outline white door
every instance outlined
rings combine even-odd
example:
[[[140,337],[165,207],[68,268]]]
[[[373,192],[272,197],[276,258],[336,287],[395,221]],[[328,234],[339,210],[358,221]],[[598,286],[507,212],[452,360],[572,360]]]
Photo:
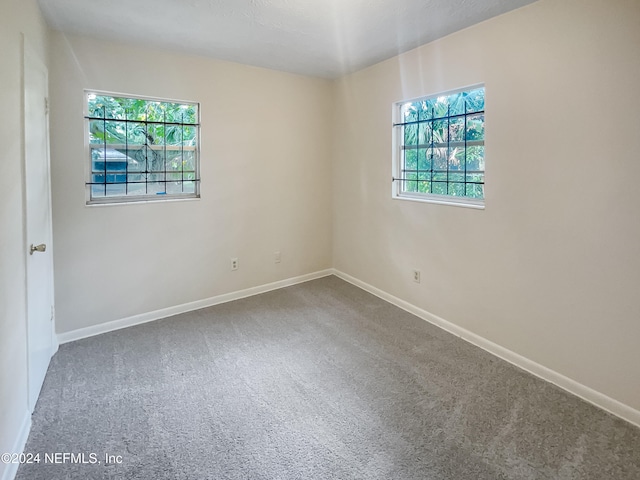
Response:
[[[26,213],[27,311],[29,409],[33,411],[41,389],[54,347],[53,302],[53,277],[52,240],[48,127],[48,75],[47,68],[36,54],[32,51],[27,42],[23,42],[24,52],[23,90],[24,94],[24,137]]]

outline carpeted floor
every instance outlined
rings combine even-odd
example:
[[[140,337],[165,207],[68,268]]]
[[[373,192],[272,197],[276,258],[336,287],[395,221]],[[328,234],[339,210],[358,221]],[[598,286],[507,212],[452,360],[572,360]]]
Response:
[[[20,466],[17,478],[21,480],[94,479],[386,479],[451,479],[455,480],[538,479],[640,479],[640,430],[333,276],[288,288],[63,345],[53,359],[33,419],[33,426],[25,452],[41,454],[41,463]],[[44,457],[54,453],[84,453],[85,464],[73,464],[71,458]],[[114,456],[106,465],[105,454]]]

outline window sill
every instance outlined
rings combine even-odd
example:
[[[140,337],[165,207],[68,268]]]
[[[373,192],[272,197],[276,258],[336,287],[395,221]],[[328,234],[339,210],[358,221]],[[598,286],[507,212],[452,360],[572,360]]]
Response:
[[[484,200],[470,200],[453,197],[432,196],[403,194],[396,194],[391,197],[396,200],[412,201],[426,203],[458,207],[469,208],[479,210],[484,210],[485,208]]]
[[[167,197],[161,198],[156,198],[134,199],[129,200],[125,199],[121,199],[110,201],[89,201],[85,203],[85,207],[106,207],[111,206],[134,205],[138,204],[161,203],[186,202],[200,200],[200,195],[197,196],[168,198]]]

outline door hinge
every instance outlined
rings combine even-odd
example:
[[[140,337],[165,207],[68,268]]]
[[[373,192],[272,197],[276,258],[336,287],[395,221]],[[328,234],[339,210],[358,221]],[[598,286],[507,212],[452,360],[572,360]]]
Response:
[[[54,321],[55,312],[54,307],[55,306],[51,305],[51,314],[50,321]]]
[[[49,101],[48,97],[45,97],[44,100],[45,110],[45,114],[48,115],[49,113]]]

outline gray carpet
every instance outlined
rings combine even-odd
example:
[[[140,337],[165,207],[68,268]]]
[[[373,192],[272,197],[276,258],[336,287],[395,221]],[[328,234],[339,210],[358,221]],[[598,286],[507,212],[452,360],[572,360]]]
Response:
[[[83,465],[70,463],[22,465],[16,477],[21,480],[52,479],[465,479],[640,479],[640,430],[333,276],[315,281],[135,327],[63,345],[53,359],[33,419],[33,426],[25,452],[84,453],[87,462],[92,452],[101,463]],[[106,454],[122,456],[122,463],[103,463]]]

